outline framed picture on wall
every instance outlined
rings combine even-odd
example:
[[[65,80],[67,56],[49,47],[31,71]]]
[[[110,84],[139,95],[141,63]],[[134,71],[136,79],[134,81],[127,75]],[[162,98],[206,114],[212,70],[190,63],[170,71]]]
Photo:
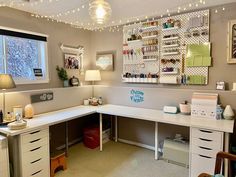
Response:
[[[216,84],[216,90],[225,90],[225,82],[223,81],[217,81]]]
[[[228,29],[228,45],[227,50],[228,48],[227,55],[227,63],[233,64],[231,63],[236,63],[236,20],[231,20],[230,22],[229,20]]]
[[[65,54],[64,63],[64,67],[67,69],[80,69],[80,57],[78,55],[74,54]]]
[[[96,60],[96,65],[97,69],[105,71],[113,71],[114,69],[114,53],[112,52],[110,53],[97,53]]]

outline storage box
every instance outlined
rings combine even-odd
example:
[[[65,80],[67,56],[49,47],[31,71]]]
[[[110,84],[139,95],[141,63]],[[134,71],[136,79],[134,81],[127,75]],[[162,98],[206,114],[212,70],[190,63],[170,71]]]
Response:
[[[94,149],[98,147],[99,147],[100,143],[100,135],[99,131],[100,133],[99,127],[96,126],[92,127],[84,128],[83,134],[84,134],[83,138],[83,142],[85,146],[89,148]],[[103,144],[104,144],[110,140],[110,129],[108,129],[103,131]]]
[[[174,162],[178,164],[183,165],[187,167],[189,166],[189,143],[183,143],[169,139],[165,139],[164,141],[163,150],[163,159],[165,159],[171,162]]]
[[[216,119],[217,114],[216,114],[218,98],[218,94],[206,93],[194,93],[192,97],[191,111],[191,115],[192,117],[196,117],[211,118]]]

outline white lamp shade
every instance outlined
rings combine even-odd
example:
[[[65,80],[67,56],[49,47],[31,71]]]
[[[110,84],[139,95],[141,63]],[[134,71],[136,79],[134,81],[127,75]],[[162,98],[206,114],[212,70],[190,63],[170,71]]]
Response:
[[[16,86],[14,81],[11,75],[9,74],[0,74],[0,89],[8,89],[15,88]]]
[[[87,70],[85,74],[85,81],[100,81],[101,79],[101,75],[99,70]]]

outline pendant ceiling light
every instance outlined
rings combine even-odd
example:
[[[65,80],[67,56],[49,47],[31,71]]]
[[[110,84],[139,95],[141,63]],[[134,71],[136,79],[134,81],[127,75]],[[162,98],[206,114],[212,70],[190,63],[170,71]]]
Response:
[[[89,13],[93,21],[94,21],[99,24],[103,24],[107,21],[108,21],[111,15],[111,11],[112,12],[110,4],[104,0],[94,0],[90,5],[89,9]]]

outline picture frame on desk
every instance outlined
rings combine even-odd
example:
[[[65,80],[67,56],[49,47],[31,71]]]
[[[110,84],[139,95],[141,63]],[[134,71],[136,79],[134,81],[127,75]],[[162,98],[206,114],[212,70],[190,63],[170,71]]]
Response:
[[[236,20],[231,20],[230,22],[229,20],[228,27],[228,36],[227,53],[227,63],[230,64],[236,64]]]

